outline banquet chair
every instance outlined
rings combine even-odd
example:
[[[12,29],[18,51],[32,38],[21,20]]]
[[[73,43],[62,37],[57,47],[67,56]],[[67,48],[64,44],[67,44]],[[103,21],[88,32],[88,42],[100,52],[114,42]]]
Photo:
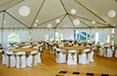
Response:
[[[16,68],[25,68],[26,66],[26,53],[24,52],[19,52],[15,53],[16,55]]]
[[[0,50],[0,65],[2,62],[2,50]]]
[[[45,49],[49,49],[49,44],[47,43],[45,43]]]
[[[39,46],[35,46],[32,48],[36,49],[39,49]]]
[[[11,49],[15,49],[15,47],[14,46],[10,46],[7,50],[8,51]]]
[[[85,49],[80,55],[79,53],[79,63],[82,64],[88,64],[89,62],[89,52],[90,50],[89,49]]]
[[[104,51],[105,51],[103,44],[100,49],[99,47],[99,53],[98,54],[99,56],[103,56],[104,55]]]
[[[68,55],[67,64],[70,65],[77,65],[77,51],[75,50],[70,50],[68,51]]]
[[[57,47],[56,52],[56,60],[55,58],[56,62],[61,63],[66,63],[66,54],[62,54],[64,53],[60,52],[65,50],[59,49]]]
[[[41,52],[40,49],[37,53],[36,58],[36,63],[41,63],[41,56],[40,58],[41,54]]]
[[[58,44],[58,47],[64,47],[64,44]]]
[[[32,46],[24,46],[21,48],[30,48]]]
[[[114,56],[117,58],[117,50],[116,48]]]
[[[43,46],[40,46],[39,49],[40,53],[43,54]]]
[[[88,53],[88,61],[90,62],[94,62],[93,55],[94,55],[94,51],[92,51]]]
[[[2,53],[2,65],[6,65],[7,63],[7,57],[4,51],[2,51],[1,55]]]
[[[56,47],[58,46],[54,45],[52,47],[52,53],[55,53],[56,49]]]
[[[31,44],[29,42],[25,42],[27,43],[23,43],[26,44]]]
[[[7,65],[8,69],[10,67],[15,67],[15,57],[13,52],[6,51],[5,53],[7,57]]]
[[[33,51],[31,52],[30,53],[29,57],[27,57],[27,66],[30,67],[37,65],[36,59],[37,55],[36,57],[37,51]]]
[[[113,53],[111,49],[109,48],[108,47],[106,51],[106,48],[104,52],[104,57],[112,57],[113,55]]]

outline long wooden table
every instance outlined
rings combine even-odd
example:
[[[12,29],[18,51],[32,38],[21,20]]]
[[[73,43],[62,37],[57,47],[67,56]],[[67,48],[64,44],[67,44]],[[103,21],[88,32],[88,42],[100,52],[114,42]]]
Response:
[[[31,48],[20,48],[16,49],[9,49],[9,51],[16,52],[26,52],[37,51],[37,49]]]

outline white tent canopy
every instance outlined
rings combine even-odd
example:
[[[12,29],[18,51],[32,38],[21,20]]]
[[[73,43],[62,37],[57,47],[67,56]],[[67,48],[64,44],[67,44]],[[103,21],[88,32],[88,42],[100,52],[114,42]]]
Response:
[[[29,31],[31,28],[32,34],[32,40],[35,41],[39,40],[43,40],[45,39],[45,35],[50,33],[53,32],[55,33],[56,32],[62,33],[64,37],[64,39],[74,39],[74,28],[77,29],[78,29],[78,33],[85,31],[89,34],[90,34],[90,36],[97,32],[104,32],[108,35],[111,36],[111,29],[112,27],[116,27],[117,21],[117,16],[113,17],[113,18],[108,16],[108,12],[111,10],[113,10],[117,11],[117,4],[116,0],[75,0],[0,0],[0,30],[1,28],[0,35],[1,35],[0,40],[1,41],[0,43],[4,43],[3,47],[7,47],[7,38],[10,33],[15,32],[19,34],[20,36],[21,37],[25,37],[22,39],[19,41],[29,41]],[[29,15],[25,16],[20,15],[19,10],[22,6],[26,6],[29,7],[30,10]],[[81,24],[76,27],[73,23],[74,19],[79,19]],[[49,23],[53,24],[52,25],[52,28],[50,29],[49,30],[47,26]],[[71,10],[75,8],[76,12],[75,14],[71,14]],[[56,19],[60,19],[60,23],[56,23]],[[29,11],[24,11],[26,10],[25,8],[23,13],[27,13]],[[93,21],[97,22],[94,24],[90,23]],[[37,25],[36,27],[33,25]]]

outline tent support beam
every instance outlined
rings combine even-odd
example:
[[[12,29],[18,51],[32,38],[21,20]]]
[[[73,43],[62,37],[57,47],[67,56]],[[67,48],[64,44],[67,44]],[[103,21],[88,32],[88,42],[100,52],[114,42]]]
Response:
[[[91,34],[91,28],[90,30],[90,43],[92,40],[92,34],[91,36],[92,32]]]
[[[64,13],[63,15],[61,15],[57,17],[47,21],[39,24],[36,26],[40,26],[44,24],[52,21],[65,15]]]
[[[41,10],[45,2],[45,0],[43,0],[43,1],[35,17],[31,25],[31,27],[32,27],[35,21]]]
[[[1,44],[3,47],[3,29],[1,29]],[[4,24],[5,14],[5,10],[2,12],[4,12],[3,15],[2,26],[1,28],[3,28]]]
[[[12,0],[4,4],[0,5],[0,7],[1,7],[14,1],[15,0]]]
[[[75,29],[95,29],[95,27],[90,27],[92,28],[86,27],[78,27]],[[64,27],[66,28],[62,27],[58,27],[57,29],[74,29],[74,27]],[[30,29],[28,28],[0,28],[1,29]],[[47,27],[40,27],[38,28],[30,28],[33,29],[48,29]],[[97,27],[97,29],[101,29],[110,28],[112,27]],[[55,28],[50,28],[50,29],[54,29]]]
[[[3,11],[13,7],[14,6],[15,6],[20,3],[24,1],[25,0],[21,0],[21,1],[10,7],[1,11],[0,12],[0,13],[3,12]],[[13,1],[15,0],[11,0]],[[1,5],[0,7],[2,7]],[[9,1],[9,3],[10,3],[10,2]],[[8,4],[8,3],[7,2],[7,4]]]
[[[73,24],[73,23],[68,13],[67,9],[66,9],[64,4],[63,4],[62,0],[60,0],[61,3],[64,9],[70,20],[74,28],[76,28]]]
[[[64,15],[64,16],[60,21],[54,28],[55,30],[57,27],[63,20],[66,16],[67,14]]]
[[[6,11],[4,12],[6,13],[14,19],[20,23],[28,28],[30,28],[28,26],[17,19],[9,13]]]
[[[74,17],[78,18],[77,17],[88,21],[92,21],[94,20],[90,20],[90,19],[79,16],[70,14],[70,16]],[[98,24],[100,24],[104,26],[106,25],[107,27],[107,24],[101,23],[97,21],[95,22]]]
[[[91,27],[90,26],[81,20],[80,21],[80,22],[89,27],[90,29]],[[75,17],[71,15],[69,16],[73,17],[75,20]]]
[[[72,20],[70,16],[68,15],[69,18],[71,22],[74,27],[75,29],[76,27],[74,25]]]
[[[80,5],[91,13],[104,22],[107,23],[107,21],[106,21],[95,13],[85,6],[78,1],[76,0],[74,0],[76,3]],[[110,27],[112,26],[108,23],[108,24]]]

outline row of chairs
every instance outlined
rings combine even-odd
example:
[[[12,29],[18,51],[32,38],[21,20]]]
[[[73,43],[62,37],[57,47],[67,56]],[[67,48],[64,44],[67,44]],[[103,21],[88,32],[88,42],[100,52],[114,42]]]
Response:
[[[26,52],[18,52],[14,53],[9,51],[7,51],[3,53],[3,51],[0,51],[1,54],[2,52],[2,63],[3,65],[7,65],[7,67],[15,67],[16,66],[18,68],[25,68],[26,66],[31,67],[37,65],[37,63],[41,63],[41,56],[40,58],[41,53],[37,51],[34,51],[30,52],[29,56],[27,56]]]
[[[66,57],[67,55],[63,53],[66,51],[62,49],[58,49],[57,47],[56,52],[56,60],[55,58],[56,62],[61,63],[67,63],[69,65],[77,65],[77,55],[78,53],[79,55],[79,63],[82,64],[88,64],[90,62],[94,62],[93,55],[94,55],[94,51],[90,52],[90,50],[89,49],[85,49],[83,53],[80,54],[77,52],[79,51],[73,50],[69,50],[68,52],[68,57],[66,61]]]
[[[98,51],[98,55],[101,56],[108,57],[112,57],[114,53],[114,49],[112,48],[111,50],[110,46],[107,46],[107,49],[105,49],[105,45],[104,47],[103,45],[99,47]],[[116,53],[115,56],[116,58]]]

